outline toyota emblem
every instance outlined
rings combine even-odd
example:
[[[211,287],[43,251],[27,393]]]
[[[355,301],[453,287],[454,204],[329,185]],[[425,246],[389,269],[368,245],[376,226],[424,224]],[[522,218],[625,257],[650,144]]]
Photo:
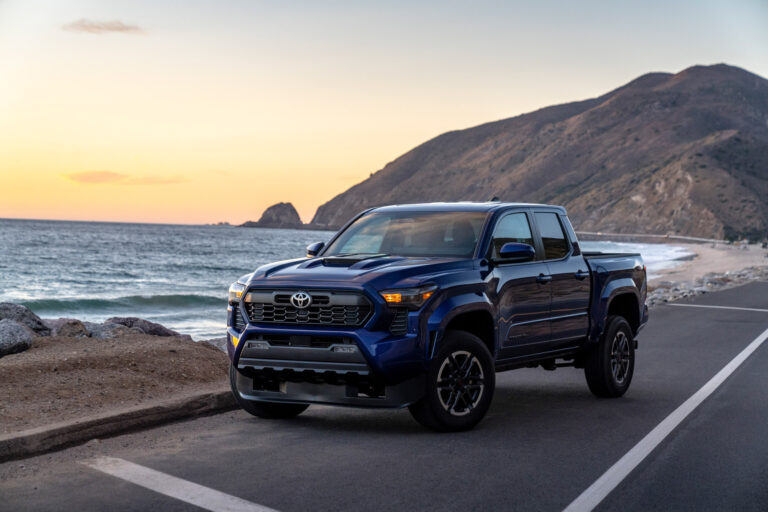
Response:
[[[311,305],[312,299],[308,292],[300,291],[293,294],[290,299],[290,303],[298,309],[305,309]]]

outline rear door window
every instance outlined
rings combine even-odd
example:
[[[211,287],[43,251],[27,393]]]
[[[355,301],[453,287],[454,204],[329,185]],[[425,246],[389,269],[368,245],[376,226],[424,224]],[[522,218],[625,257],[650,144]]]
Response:
[[[558,217],[555,213],[536,212],[535,219],[541,236],[545,254],[545,259],[560,259],[566,256],[569,252],[568,241]]]

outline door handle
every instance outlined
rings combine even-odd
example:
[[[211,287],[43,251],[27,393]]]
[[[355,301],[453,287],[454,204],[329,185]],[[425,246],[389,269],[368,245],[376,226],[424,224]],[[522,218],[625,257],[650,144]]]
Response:
[[[551,281],[552,280],[552,276],[551,275],[539,274],[536,279],[537,282],[541,284],[545,284]]]
[[[589,272],[584,271],[582,270],[578,270],[574,275],[575,278],[579,280],[582,280],[590,276]]]

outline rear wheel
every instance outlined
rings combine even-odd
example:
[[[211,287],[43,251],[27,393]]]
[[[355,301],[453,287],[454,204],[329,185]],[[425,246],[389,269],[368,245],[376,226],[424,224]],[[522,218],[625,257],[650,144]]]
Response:
[[[409,407],[410,412],[417,421],[428,428],[438,431],[462,431],[471,429],[484,417],[490,405],[495,385],[495,371],[491,354],[479,338],[467,332],[461,331],[447,331],[443,344],[436,357],[432,360],[428,371],[425,396],[418,402]]]
[[[593,394],[599,397],[611,398],[622,396],[628,389],[632,379],[635,363],[634,338],[631,327],[622,316],[609,316],[607,321],[605,330],[598,344],[592,347],[585,360],[585,374],[588,385]]]
[[[234,365],[230,365],[230,381],[232,392],[238,405],[247,412],[255,416],[266,419],[286,419],[296,417],[308,408],[309,404],[294,404],[271,402],[254,401],[245,399],[241,397],[237,389],[236,384],[237,370]]]

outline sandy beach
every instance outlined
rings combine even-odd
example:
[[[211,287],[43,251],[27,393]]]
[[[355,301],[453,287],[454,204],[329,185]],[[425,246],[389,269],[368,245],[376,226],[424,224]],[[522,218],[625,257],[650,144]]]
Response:
[[[671,268],[659,270],[649,283],[652,288],[662,282],[689,283],[703,278],[709,273],[723,274],[729,272],[736,272],[747,268],[768,266],[768,249],[763,249],[760,244],[742,245],[710,244],[687,244],[673,243],[672,245],[683,247],[694,256]]]

